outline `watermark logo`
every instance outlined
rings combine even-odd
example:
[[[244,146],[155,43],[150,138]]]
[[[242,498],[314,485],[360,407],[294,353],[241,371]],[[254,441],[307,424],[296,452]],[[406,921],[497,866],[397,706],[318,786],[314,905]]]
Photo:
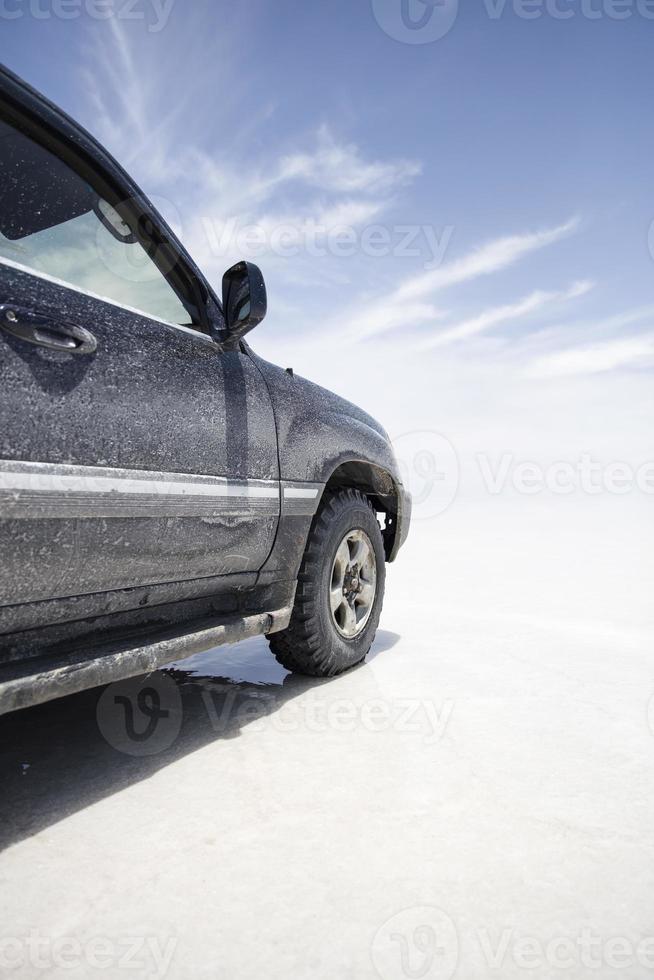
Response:
[[[287,736],[299,733],[325,734],[329,732],[344,734],[366,733],[376,735],[393,732],[419,740],[424,746],[435,747],[446,736],[455,705],[451,699],[438,704],[431,700],[415,698],[332,699],[311,694],[296,700],[285,700],[284,695],[267,690],[244,692],[238,684],[216,682],[209,689],[199,688],[200,701],[195,707],[203,709],[213,734],[222,735],[247,726],[252,734],[265,737],[268,731]],[[157,673],[146,679],[140,678],[114,684],[107,688],[98,703],[97,720],[102,736],[116,750],[132,756],[151,756],[169,749],[181,731],[182,703],[178,687],[169,676]]]
[[[439,908],[426,906],[406,909],[386,921],[375,935],[371,949],[371,958],[380,980],[451,980],[457,968],[459,955],[459,945],[457,931],[452,919]]]
[[[313,258],[349,259],[359,255],[371,259],[397,258],[419,263],[424,270],[433,270],[443,265],[455,231],[454,225],[402,224],[348,224],[333,216],[331,220],[322,221],[309,217],[292,222],[262,221],[258,223],[246,223],[235,217],[224,220],[207,215],[198,215],[192,229],[185,225],[179,208],[168,199],[154,195],[150,201],[178,238],[196,237],[206,257],[227,262],[242,254],[254,262],[272,256],[288,260],[303,255]],[[146,218],[141,219],[138,236],[133,229],[134,202],[128,199],[114,206],[101,199],[94,210],[97,218],[94,241],[96,255],[113,277],[131,283],[144,284],[156,281],[172,269],[174,257],[167,248],[154,244],[152,223]],[[139,238],[151,242],[147,250],[139,243]]]
[[[459,483],[459,461],[453,445],[446,437],[439,433],[425,430],[406,433],[392,440],[404,484],[412,494],[413,502],[413,519],[430,519],[443,513],[451,505],[457,494]]]
[[[376,21],[385,33],[394,40],[408,44],[425,44],[432,43],[444,37],[454,25],[458,12],[458,0],[372,0],[372,8]]]
[[[634,975],[634,971],[651,971],[654,967],[654,936],[601,935],[592,925],[586,924],[576,933],[545,936],[519,934],[511,927],[479,928],[466,934],[466,945],[474,954],[474,961],[485,964],[486,970],[478,975],[502,977],[508,969],[512,976],[516,969],[534,974],[552,976],[558,973],[575,976],[581,971],[598,971],[601,976]],[[404,910],[386,921],[376,933],[371,948],[372,961],[381,980],[452,980],[453,976],[467,977],[466,963],[461,962],[457,929],[452,919],[438,907],[417,907]]]
[[[180,731],[182,718],[182,704],[180,692],[175,682],[166,674],[156,673],[145,678],[134,678],[108,686],[100,698],[97,708],[97,721],[100,731],[107,742],[118,751],[134,757],[152,756],[168,749],[175,741]]]

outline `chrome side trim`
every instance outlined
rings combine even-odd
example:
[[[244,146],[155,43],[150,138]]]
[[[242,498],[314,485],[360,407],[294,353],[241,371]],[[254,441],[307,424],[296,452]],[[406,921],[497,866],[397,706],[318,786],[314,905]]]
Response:
[[[233,480],[216,476],[36,462],[0,460],[0,519],[183,517],[229,517],[270,518],[282,516],[304,516],[316,513],[322,486],[291,482],[279,483],[273,480]]]
[[[323,488],[323,484],[310,484],[285,482],[283,486],[282,503],[282,516],[313,516],[318,508]]]
[[[51,518],[214,517],[235,516],[278,517],[280,509],[280,490],[276,481],[236,481],[214,476],[29,462],[0,460],[0,518]]]
[[[295,486],[285,485],[284,490],[284,499],[291,499],[295,498],[302,499],[308,499],[313,500],[317,497],[319,490],[318,488],[313,488],[309,489]]]

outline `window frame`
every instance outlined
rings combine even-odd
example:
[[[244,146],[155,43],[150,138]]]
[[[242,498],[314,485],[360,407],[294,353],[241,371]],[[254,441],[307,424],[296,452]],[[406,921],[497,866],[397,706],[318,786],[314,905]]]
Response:
[[[124,216],[134,229],[137,240],[189,314],[189,324],[172,325],[213,337],[224,324],[221,305],[208,284],[163,219],[131,178],[98,142],[66,115],[2,66],[0,70],[0,118],[56,156]],[[131,311],[155,321],[160,318],[131,307]],[[107,301],[126,309],[123,304],[106,296]],[[72,283],[65,283],[72,290],[86,292]],[[38,270],[28,270],[38,277]]]

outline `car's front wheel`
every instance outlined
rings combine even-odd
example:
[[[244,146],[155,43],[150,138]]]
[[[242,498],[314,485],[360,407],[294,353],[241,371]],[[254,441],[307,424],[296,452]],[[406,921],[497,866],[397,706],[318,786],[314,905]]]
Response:
[[[270,646],[278,661],[288,670],[314,676],[334,676],[360,663],[368,653],[375,637],[383,601],[385,578],[385,559],[382,537],[375,513],[367,497],[355,490],[346,489],[326,495],[312,524],[299,574],[295,602],[288,629],[270,636]]]

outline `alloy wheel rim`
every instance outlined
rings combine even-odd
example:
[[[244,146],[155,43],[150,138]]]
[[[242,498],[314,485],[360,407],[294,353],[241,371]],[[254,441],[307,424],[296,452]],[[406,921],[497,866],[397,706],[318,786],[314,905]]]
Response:
[[[336,552],[332,566],[330,582],[329,604],[334,625],[340,634],[349,640],[358,636],[364,629],[370,617],[376,594],[376,562],[374,549],[368,536],[362,529],[349,530],[343,538]]]

